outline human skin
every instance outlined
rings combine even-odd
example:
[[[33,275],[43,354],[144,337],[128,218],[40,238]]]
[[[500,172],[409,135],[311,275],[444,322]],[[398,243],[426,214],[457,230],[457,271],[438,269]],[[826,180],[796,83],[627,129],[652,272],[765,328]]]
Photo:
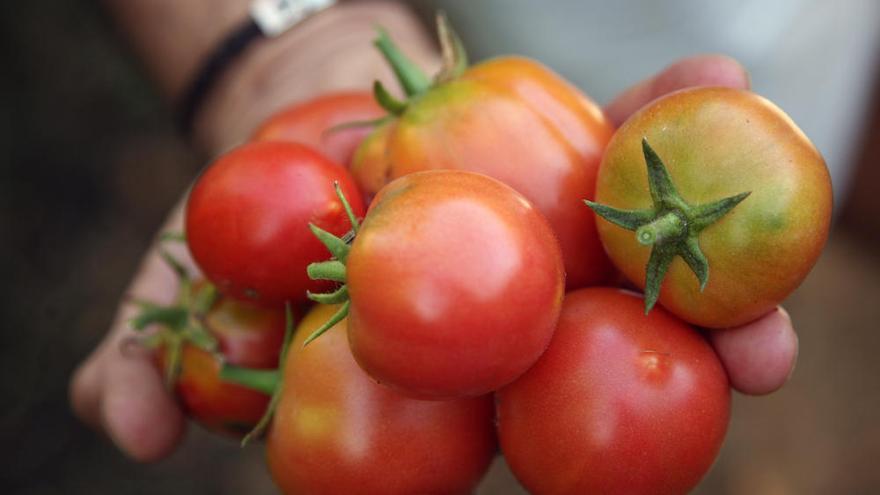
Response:
[[[420,23],[404,8],[392,2],[351,2],[334,7],[277,39],[261,42],[249,49],[218,82],[195,121],[193,145],[211,156],[244,140],[264,118],[285,105],[331,90],[367,87],[375,78],[390,82],[390,75],[371,45],[377,23],[386,27],[417,63],[435,68],[438,61]],[[133,334],[127,323],[137,308],[123,301],[104,340],[77,369],[70,382],[71,407],[79,418],[106,434],[128,457],[141,462],[157,461],[171,454],[179,444],[185,428],[185,418],[171,395],[164,390],[160,375],[147,355],[122,355],[121,343]],[[161,88],[172,102],[178,99],[199,62],[247,10],[247,0],[212,1],[210,9],[202,8],[209,1],[179,2],[175,0],[105,0]],[[797,353],[797,338],[787,314],[780,308],[744,326],[706,334],[726,367],[732,386],[744,394],[759,395],[770,393],[783,385],[793,369]],[[699,56],[680,61],[622,93],[605,108],[615,126],[623,122],[629,114],[660,95],[689,86],[710,85],[746,88],[750,85],[745,71],[736,61],[720,56]],[[152,246],[123,297],[168,302],[176,290],[177,280]],[[161,231],[183,229],[180,207],[174,209]],[[184,248],[173,253],[185,258]]]

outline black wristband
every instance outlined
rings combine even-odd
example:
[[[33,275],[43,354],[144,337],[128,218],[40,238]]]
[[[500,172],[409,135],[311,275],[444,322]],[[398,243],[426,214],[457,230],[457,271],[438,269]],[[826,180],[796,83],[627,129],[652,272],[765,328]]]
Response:
[[[191,134],[195,116],[210,91],[221,75],[236,58],[241,55],[249,44],[257,39],[264,38],[262,31],[256,23],[249,18],[246,23],[234,31],[221,43],[216,51],[204,62],[193,81],[182,98],[179,109],[178,124],[181,131],[187,135]]]
[[[252,0],[249,19],[225,38],[199,69],[196,77],[184,93],[179,106],[178,124],[181,131],[187,135],[191,134],[196,115],[204,101],[217,81],[236,58],[240,56],[250,44],[256,40],[277,36],[288,30],[303,20],[335,4],[337,0]]]

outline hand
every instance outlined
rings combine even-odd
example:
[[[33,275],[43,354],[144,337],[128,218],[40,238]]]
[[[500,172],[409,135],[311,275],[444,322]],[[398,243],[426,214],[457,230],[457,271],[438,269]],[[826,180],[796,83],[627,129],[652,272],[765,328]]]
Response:
[[[787,381],[795,366],[798,350],[798,340],[787,313],[780,307],[758,320],[734,329],[710,330],[707,335],[726,369],[733,387],[744,394],[761,395],[770,393],[780,388]],[[700,56],[682,60],[670,66],[655,76],[625,91],[610,103],[605,110],[616,127],[621,124],[634,112],[652,100],[670,92],[693,86],[722,86],[745,89],[749,89],[749,77],[743,67],[730,58],[719,56]]]
[[[286,105],[330,90],[367,88],[376,78],[388,83],[394,79],[385,62],[371,45],[377,24],[385,27],[407,46],[410,54],[421,66],[436,67],[439,63],[428,35],[403,3],[388,1],[342,2],[283,36],[256,44],[241,57],[211,92],[195,122],[195,144],[212,156],[246,139],[261,120]],[[70,385],[70,401],[75,414],[85,422],[104,432],[123,453],[140,462],[156,461],[170,454],[178,446],[186,426],[185,418],[172,396],[165,391],[161,376],[147,352],[122,354],[123,343],[133,335],[128,323],[136,311],[134,305],[122,303],[105,339],[75,372]],[[197,63],[235,19],[239,19],[248,3],[238,0],[177,2],[173,0],[106,0],[124,31],[128,31],[160,85],[172,100],[178,99],[185,81],[191,77]],[[177,292],[177,278],[152,247],[126,293],[126,297],[170,304]],[[173,212],[162,231],[183,231],[182,205]],[[184,246],[167,246],[177,259],[192,264]]]
[[[121,346],[130,333],[127,322],[133,315],[134,307],[123,304],[105,340],[77,370],[71,382],[71,401],[74,411],[83,420],[106,433],[121,450],[136,460],[146,462],[160,459],[171,453],[180,441],[185,427],[184,417],[171,396],[164,389],[160,374],[147,355],[122,355]],[[744,393],[758,395],[772,392],[784,384],[794,366],[798,344],[790,320],[784,310],[780,308],[758,320],[741,328],[710,332],[709,336],[727,370],[734,388]],[[699,85],[719,85],[744,88],[748,87],[748,78],[743,68],[733,60],[720,57],[697,57],[676,63],[658,75],[626,91],[607,107],[608,116],[619,125],[634,111],[658,96],[685,87]],[[161,302],[173,299],[177,284],[174,274],[165,265],[153,249],[145,259],[127,294],[134,297]],[[164,230],[181,231],[183,226],[179,208],[171,217]],[[187,259],[184,252],[176,252],[178,258]]]

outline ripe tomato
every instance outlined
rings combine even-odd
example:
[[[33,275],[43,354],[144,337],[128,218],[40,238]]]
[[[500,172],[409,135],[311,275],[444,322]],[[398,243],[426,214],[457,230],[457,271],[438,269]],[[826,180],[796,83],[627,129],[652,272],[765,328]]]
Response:
[[[221,364],[213,354],[189,343],[183,343],[178,374],[174,383],[174,391],[187,415],[210,430],[240,436],[252,430],[265,411],[270,398],[266,395],[238,385],[222,381],[219,376]],[[217,350],[229,364],[251,368],[272,369],[277,366],[285,329],[285,316],[282,310],[264,308],[222,297],[200,318],[203,326],[218,343]],[[161,369],[167,369],[169,355],[166,347],[160,347],[158,356]]]
[[[348,300],[343,308],[350,308],[349,338],[353,354],[364,370],[378,381],[417,397],[444,398],[482,395],[509,383],[535,362],[550,341],[563,296],[564,276],[559,246],[545,220],[529,202],[511,188],[482,174],[443,170],[416,173],[403,177],[383,188],[373,202],[345,259]]]
[[[333,306],[317,306],[301,322],[284,366],[283,390],[267,440],[268,465],[273,478],[284,493],[335,494],[469,494],[483,475],[495,453],[492,400],[489,396],[448,401],[424,401],[405,397],[371,380],[353,359],[346,338],[345,319],[314,342],[303,348],[304,339],[336,311]]]
[[[533,494],[682,494],[694,487],[711,466],[725,435],[729,417],[730,395],[726,373],[708,343],[687,325],[659,308],[645,316],[639,296],[616,289],[590,288],[567,294],[559,324],[550,346],[534,367],[512,384],[497,393],[498,432],[502,450],[514,474]]]
[[[334,127],[344,124],[374,120],[383,116],[384,112],[369,92],[353,91],[324,94],[311,100],[293,105],[275,114],[265,121],[253,135],[252,140],[256,141],[275,140],[298,142],[312,147],[339,164],[348,166],[357,146],[371,131],[370,126],[354,127],[330,131]]]
[[[563,254],[569,289],[604,282],[613,271],[596,234],[594,217],[584,210],[581,199],[593,197],[596,175],[601,155],[614,129],[597,105],[565,80],[535,61],[517,57],[505,57],[483,62],[422,92],[408,102],[397,118],[380,128],[362,145],[371,149],[358,151],[352,164],[352,172],[367,197],[374,195],[383,184],[414,171],[447,168],[483,173],[508,184],[526,197],[547,219],[559,240]]]
[[[208,278],[225,294],[267,305],[281,305],[286,301],[297,302],[305,300],[306,290],[319,291],[328,288],[329,284],[310,281],[306,273],[307,264],[326,258],[324,247],[308,230],[309,222],[340,236],[349,229],[347,217],[334,189],[334,181],[339,183],[356,214],[363,215],[362,199],[348,172],[304,145],[284,142],[258,142],[244,145],[219,158],[199,177],[189,197],[186,210],[186,236],[192,256]]]
[[[799,285],[818,258],[828,234],[832,202],[830,178],[821,155],[797,126],[776,105],[750,92],[725,88],[697,88],[674,93],[657,100],[631,117],[616,133],[605,153],[599,173],[596,202],[631,214],[648,212],[647,220],[670,214],[684,219],[699,207],[730,197],[742,202],[707,227],[687,219],[652,248],[641,245],[631,232],[603,220],[598,223],[599,235],[614,264],[633,282],[646,288],[646,267],[651,253],[667,252],[665,280],[661,263],[648,272],[657,284],[664,279],[658,300],[668,310],[687,321],[704,327],[723,328],[747,323],[771,310]],[[649,151],[643,147],[643,139],[666,168],[672,185],[681,201],[657,206],[647,178],[646,163]],[[681,256],[670,257],[669,253],[695,253],[686,263]],[[700,285],[708,276],[704,291]],[[645,293],[656,292],[649,286]]]

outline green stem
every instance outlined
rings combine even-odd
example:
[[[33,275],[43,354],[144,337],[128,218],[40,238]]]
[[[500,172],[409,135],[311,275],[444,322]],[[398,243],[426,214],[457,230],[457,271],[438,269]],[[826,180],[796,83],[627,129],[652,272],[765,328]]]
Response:
[[[320,262],[312,263],[307,266],[307,275],[313,280],[328,280],[342,283],[346,283],[346,265],[339,261],[326,261],[324,262]]]
[[[159,238],[160,242],[179,242],[186,243],[186,237],[184,232],[180,231],[166,231],[161,234]]]
[[[344,256],[336,256],[336,260],[312,263],[307,268],[307,274],[313,280],[326,280],[338,282],[342,285],[332,292],[326,293],[317,293],[307,292],[308,299],[323,304],[342,304],[333,316],[306,338],[303,344],[304,347],[345,318],[348,314],[351,302],[346,283],[347,271],[345,263],[348,253],[348,239],[353,239],[357,234],[359,227],[358,221],[350,205],[344,195],[338,183],[335,184],[337,194],[344,207],[352,227],[350,232],[341,239],[335,237],[328,243],[319,230],[312,229],[314,234],[320,239],[331,252],[342,251],[336,243],[345,242]]]
[[[465,72],[468,66],[468,57],[463,43],[457,34],[453,29],[446,16],[443,12],[438,12],[437,17],[437,24],[438,36],[440,41],[443,64],[442,68],[435,78],[436,83],[441,84],[450,81],[459,77]]]
[[[635,231],[637,240],[640,244],[653,247],[646,267],[645,288],[645,305],[647,314],[659,297],[661,284],[673,258],[677,256],[681,257],[696,276],[701,292],[707,285],[709,274],[709,261],[700,248],[698,236],[702,231],[722,218],[750,195],[748,191],[712,202],[698,205],[691,205],[678,192],[666,167],[661,158],[648,142],[647,138],[642,138],[642,148],[646,164],[649,189],[653,204],[651,208],[638,210],[626,210],[586,201],[587,205],[599,216],[612,223],[628,230]]]
[[[318,238],[333,256],[337,260],[344,263],[351,247],[342,239],[322,229],[311,223],[308,224],[309,228],[313,235]]]
[[[195,296],[192,305],[192,312],[198,317],[205,315],[212,308],[219,298],[221,296],[213,284],[207,283],[201,289]]]
[[[340,307],[338,311],[320,327],[317,329],[304,340],[303,347],[304,347],[322,335],[327,331],[345,318],[349,314],[351,301],[347,299]]]
[[[169,252],[163,248],[160,247],[158,250],[161,257],[182,281],[189,281],[191,277],[187,268]]]
[[[261,392],[267,395],[272,395],[276,389],[280,380],[280,375],[278,370],[255,369],[237,366],[228,364],[224,364],[220,372],[220,378],[225,381],[243,386],[247,388]]]
[[[156,306],[149,303],[142,303],[141,311],[130,323],[135,330],[143,330],[148,326],[154,324],[159,324],[174,328],[180,328],[186,324],[188,316],[187,309],[175,306],[169,307]]]
[[[663,242],[670,239],[675,239],[681,237],[685,232],[686,224],[678,214],[674,212],[669,212],[646,224],[636,229],[636,235],[638,242],[644,245],[651,245]]]
[[[336,194],[343,206],[352,228],[352,231],[356,234],[359,228],[359,222],[350,204],[344,194],[338,181],[334,181],[334,186]]]
[[[349,298],[347,285],[341,285],[336,291],[329,293],[317,293],[307,292],[307,297],[311,300],[323,304],[337,304],[346,302]]]
[[[414,96],[424,92],[431,86],[431,81],[420,68],[403,54],[393,42],[386,31],[380,28],[374,44],[379,50],[390,65],[407,96]]]
[[[269,403],[263,415],[253,429],[246,435],[242,438],[241,445],[243,447],[247,445],[251,439],[261,436],[269,426],[279,403],[283,390],[284,370],[287,360],[287,355],[293,338],[294,330],[294,324],[293,315],[290,303],[285,303],[285,332],[284,339],[279,357],[278,366],[276,373],[277,379],[272,391],[270,392],[271,396]]]
[[[374,81],[373,91],[374,97],[381,107],[390,113],[391,115],[398,116],[402,115],[406,110],[408,105],[407,102],[399,100],[389,93],[382,83],[379,81]]]
[[[167,359],[164,379],[166,390],[173,391],[181,369],[182,351],[184,343],[181,335],[171,330],[167,335],[165,345],[167,355],[166,358]]]

